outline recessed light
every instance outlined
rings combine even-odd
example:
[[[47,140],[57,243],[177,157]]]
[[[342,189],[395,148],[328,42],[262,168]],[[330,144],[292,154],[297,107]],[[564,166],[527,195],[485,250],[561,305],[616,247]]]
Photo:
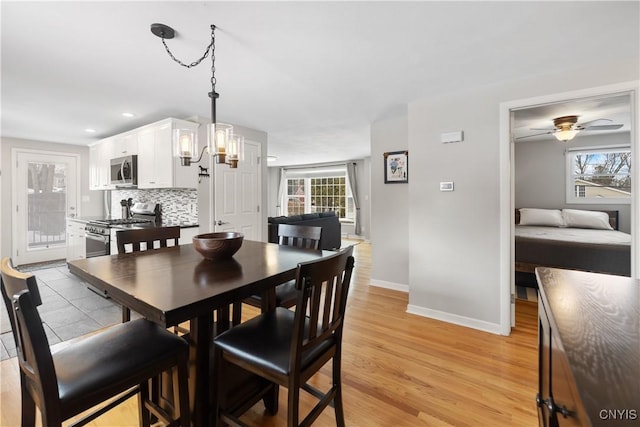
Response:
[[[87,128],[86,127],[85,132],[90,133],[95,133],[96,131],[96,130],[91,128]]]
[[[135,114],[128,112],[125,112],[121,113],[122,116],[127,118],[131,118],[135,117]]]

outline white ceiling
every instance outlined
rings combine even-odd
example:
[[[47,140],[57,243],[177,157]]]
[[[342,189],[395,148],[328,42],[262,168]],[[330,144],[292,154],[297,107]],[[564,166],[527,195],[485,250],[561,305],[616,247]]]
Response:
[[[188,63],[200,57],[210,40],[210,24],[216,24],[216,68],[219,120],[269,132],[269,154],[279,157],[273,165],[315,163],[368,157],[370,126],[375,120],[405,114],[408,102],[476,86],[585,65],[637,58],[638,2],[239,2],[2,2],[2,136],[76,144],[83,144],[171,116],[181,118],[210,115],[210,60],[190,70],[180,67],[168,58],[160,39],[150,33],[150,24],[160,22],[175,28],[178,37],[167,42],[177,57]],[[119,115],[126,110],[137,115],[129,120]],[[96,128],[97,134],[86,134],[84,128]]]

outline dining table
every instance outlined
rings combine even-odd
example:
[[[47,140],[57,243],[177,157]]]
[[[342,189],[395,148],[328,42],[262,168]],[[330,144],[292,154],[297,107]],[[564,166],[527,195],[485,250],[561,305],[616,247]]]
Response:
[[[190,326],[189,337],[192,365],[190,377],[190,394],[193,426],[207,426],[213,423],[209,410],[212,406],[212,379],[210,362],[212,343],[215,336],[232,326],[233,320],[229,321],[230,307],[234,307],[232,317],[239,321],[237,309],[243,299],[255,294],[262,294],[262,311],[275,307],[275,286],[294,279],[298,264],[318,259],[333,253],[329,251],[303,249],[258,241],[244,240],[239,250],[230,258],[222,260],[207,260],[190,244],[151,250],[68,261],[69,270],[116,302],[130,309],[145,318],[166,328],[172,327],[188,321]],[[268,408],[273,412],[277,411],[277,386],[274,393],[275,408]]]

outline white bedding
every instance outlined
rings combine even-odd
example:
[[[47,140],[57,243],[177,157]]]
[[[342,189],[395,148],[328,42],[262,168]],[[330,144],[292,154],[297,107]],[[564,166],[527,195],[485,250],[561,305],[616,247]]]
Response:
[[[529,226],[515,225],[515,236],[532,239],[549,240],[565,242],[571,242],[630,246],[631,242],[631,235],[626,233],[615,230],[602,230],[592,229],[570,228],[535,226]]]

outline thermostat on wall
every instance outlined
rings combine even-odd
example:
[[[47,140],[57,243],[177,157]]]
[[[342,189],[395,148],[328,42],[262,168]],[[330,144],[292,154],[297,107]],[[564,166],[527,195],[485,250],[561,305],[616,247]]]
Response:
[[[440,182],[440,191],[454,191],[454,183],[452,182]]]
[[[462,142],[464,138],[464,136],[463,131],[455,131],[457,132],[453,132],[443,133],[441,135],[441,142],[446,144],[451,143]]]

